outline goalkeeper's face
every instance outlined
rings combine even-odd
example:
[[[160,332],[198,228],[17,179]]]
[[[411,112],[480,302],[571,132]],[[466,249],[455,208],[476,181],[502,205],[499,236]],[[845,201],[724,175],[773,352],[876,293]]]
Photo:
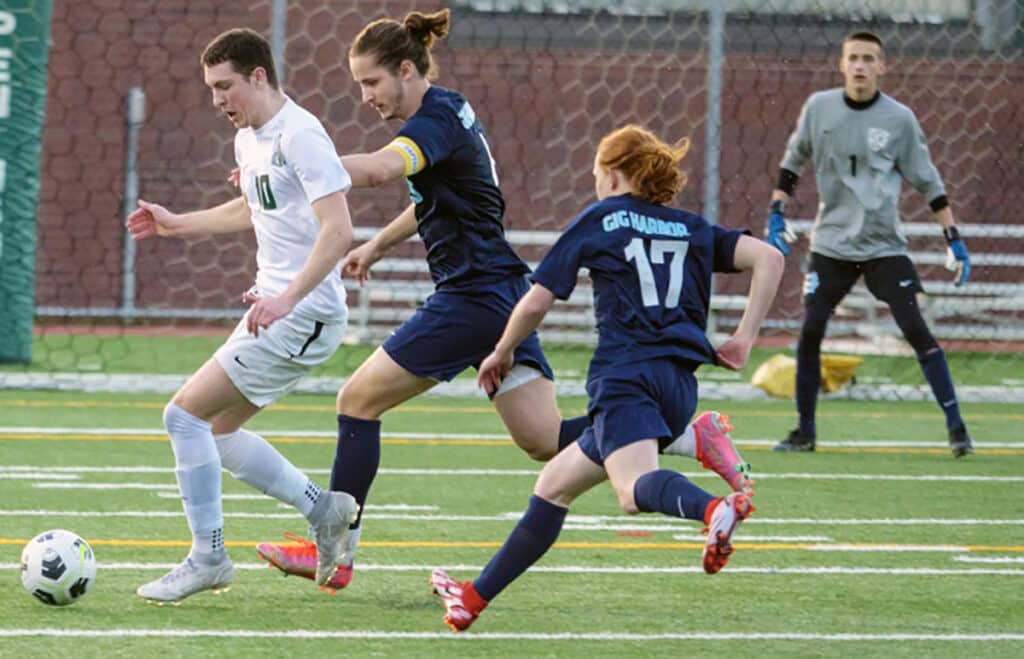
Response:
[[[360,55],[349,59],[353,78],[360,86],[362,101],[374,107],[384,120],[406,119],[415,112],[403,107],[406,99],[402,75],[397,74],[378,64],[375,57],[371,55]]]

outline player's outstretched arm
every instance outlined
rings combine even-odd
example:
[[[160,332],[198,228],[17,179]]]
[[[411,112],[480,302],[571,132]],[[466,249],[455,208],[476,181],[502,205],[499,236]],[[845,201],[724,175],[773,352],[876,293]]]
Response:
[[[761,325],[774,299],[780,283],[785,264],[784,256],[780,251],[764,242],[747,236],[741,236],[737,242],[733,258],[735,268],[742,270],[752,270],[752,275],[746,308],[735,333],[715,351],[720,365],[733,370],[739,370],[745,366]]]
[[[253,304],[247,316],[247,330],[256,337],[260,328],[267,328],[274,322],[291,312],[294,307],[328,276],[351,246],[353,231],[345,193],[339,191],[327,195],[313,202],[312,207],[321,225],[318,235],[303,267],[282,293],[273,297],[260,297],[247,292],[243,296],[243,301]]]
[[[481,364],[478,371],[478,385],[488,393],[493,393],[499,388],[503,379],[513,365],[514,350],[536,329],[555,302],[555,295],[546,287],[535,283],[517,304],[510,315],[503,333],[493,351]]]
[[[353,187],[375,187],[407,175],[407,161],[402,155],[389,145],[371,154],[362,154],[346,155],[341,157],[342,164],[351,177]]]
[[[406,240],[415,234],[417,230],[414,205],[410,204],[406,209],[380,231],[374,238],[348,253],[345,257],[341,266],[343,276],[354,277],[362,287],[370,277],[370,267],[384,256],[396,245]]]
[[[242,196],[215,207],[183,214],[172,213],[162,206],[139,199],[138,208],[130,214],[126,222],[126,228],[137,242],[153,236],[187,238],[214,234],[235,232],[251,229],[250,209]]]

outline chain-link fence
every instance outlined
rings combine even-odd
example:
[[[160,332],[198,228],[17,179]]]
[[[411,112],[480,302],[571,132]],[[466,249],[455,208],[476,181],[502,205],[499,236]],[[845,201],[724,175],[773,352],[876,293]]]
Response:
[[[901,205],[912,252],[928,291],[927,314],[947,351],[976,351],[978,372],[995,361],[1018,360],[1024,334],[1020,276],[1024,260],[1024,80],[1024,3],[1013,1],[740,0],[724,3],[672,0],[469,0],[414,2],[391,0],[267,0],[229,4],[197,1],[55,0],[38,221],[36,362],[45,364],[52,346],[67,350],[67,332],[122,335],[150,328],[228,327],[244,312],[238,298],[254,278],[254,239],[243,234],[192,240],[152,240],[126,254],[122,219],[136,183],[139,196],[178,211],[211,206],[236,194],[225,178],[233,165],[233,128],[210,107],[197,56],[210,37],[240,24],[259,30],[277,43],[287,94],[321,118],[341,154],[378,149],[397,131],[361,102],[347,67],[347,47],[364,24],[376,18],[451,7],[452,34],[434,50],[441,73],[438,84],[460,90],[469,98],[489,135],[507,202],[506,228],[523,257],[534,263],[574,214],[593,199],[591,164],[596,141],[610,129],[629,122],[644,124],[666,139],[688,136],[694,145],[684,164],[690,183],[677,202],[720,223],[760,234],[786,140],[809,93],[842,84],[837,62],[844,34],[868,28],[883,37],[888,68],[882,89],[917,112],[975,264],[969,286],[955,290],[942,266],[946,246],[923,198],[906,187]],[[409,315],[430,289],[421,245],[412,240],[379,265],[371,289],[350,288],[352,339],[373,343]],[[888,350],[898,333],[884,306],[856,288],[830,324],[830,336],[866,352]],[[764,332],[780,346],[794,339],[801,317],[801,265],[808,241],[801,239]],[[409,203],[404,184],[349,194],[358,238],[367,238]],[[584,287],[544,325],[546,343],[592,341],[588,290]],[[717,330],[728,331],[738,319],[748,281],[744,277],[718,278],[713,305]],[[806,171],[790,212],[805,233],[817,209],[812,171]],[[133,132],[126,107],[133,87],[145,94],[145,114]]]

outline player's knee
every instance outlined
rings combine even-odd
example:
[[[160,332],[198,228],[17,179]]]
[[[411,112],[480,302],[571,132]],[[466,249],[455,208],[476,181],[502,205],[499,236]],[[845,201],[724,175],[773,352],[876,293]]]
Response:
[[[351,386],[351,381],[340,389],[337,396],[337,413],[363,419],[376,418],[376,414],[372,407],[372,401],[364,392],[361,387],[355,386]]]
[[[164,407],[162,418],[165,429],[170,433],[184,426],[189,426],[194,417],[183,409],[179,404],[179,398],[177,395]]]
[[[531,459],[542,462],[547,462],[557,454],[557,448],[553,442],[549,442],[539,441],[536,435],[524,437],[513,434],[512,437],[517,446],[523,450]]]

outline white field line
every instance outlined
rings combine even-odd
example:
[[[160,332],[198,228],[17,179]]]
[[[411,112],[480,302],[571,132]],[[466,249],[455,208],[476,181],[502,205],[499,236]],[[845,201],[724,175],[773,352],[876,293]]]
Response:
[[[76,480],[81,478],[81,474],[59,473],[47,473],[27,471],[8,472],[0,469],[0,480],[50,480],[59,481]]]
[[[952,557],[954,561],[968,563],[1001,564],[1024,564],[1024,557],[979,557],[962,555],[964,556],[956,556]]]
[[[167,432],[161,428],[85,428],[61,427],[0,426],[0,434],[33,434],[56,435],[76,434],[81,435],[109,435],[113,436],[140,435],[165,436]],[[931,441],[927,440],[917,441],[901,439],[889,440],[856,440],[819,442],[819,446],[825,447],[898,448],[943,448],[945,443],[937,440]],[[382,432],[382,438],[409,439],[440,439],[457,441],[462,440],[492,440],[502,442],[511,442],[511,438],[506,433],[436,433],[414,432]],[[283,431],[266,431],[260,434],[270,439],[285,437],[308,438],[335,438],[337,433],[332,431],[285,430]],[[781,438],[734,438],[734,442],[739,445],[764,446],[774,446]],[[1014,442],[974,442],[975,448],[1024,448],[1024,440]]]
[[[761,535],[753,536],[745,533],[741,536],[737,535],[737,539],[743,542],[835,542],[833,538],[827,536],[811,535]],[[692,541],[703,542],[708,538],[702,534],[684,535],[680,534],[671,536],[674,540],[683,541]],[[663,529],[666,530],[675,530],[673,529]],[[582,529],[588,527],[579,527]]]
[[[291,505],[279,502],[272,496],[261,494],[222,494],[222,500],[241,501],[258,501],[275,503],[278,508],[291,510],[295,509]],[[438,506],[426,505],[396,504],[367,504],[364,509],[369,510],[421,511],[436,511],[440,509]],[[180,500],[180,494],[175,491],[157,491],[156,496],[160,498]]]
[[[909,519],[868,518],[856,519],[766,518],[752,517],[744,522],[744,528],[754,525],[866,526],[959,526],[963,525],[986,526],[1008,526],[1019,527],[1024,525],[1023,519]],[[675,522],[663,517],[653,518],[650,525],[636,519],[624,516],[580,516],[568,515],[565,529],[571,526],[579,530],[649,530],[686,531],[698,522],[682,520]],[[69,511],[0,509],[0,517],[178,517],[183,515],[182,510],[166,511]],[[420,522],[503,522],[516,521],[521,517],[522,511],[488,515],[468,515],[379,513],[370,515],[369,519]],[[232,518],[296,519],[302,517],[297,513],[253,513],[225,512],[224,517]]]
[[[833,552],[884,552],[888,553],[895,552],[966,552],[970,551],[967,547],[955,545],[887,544],[865,544],[861,545],[845,544],[816,545],[807,547],[806,550],[810,551]]]
[[[788,567],[754,566],[730,567],[720,574],[777,575],[806,575],[815,576],[848,575],[937,576],[1024,576],[1024,569],[1008,568],[919,568],[915,567],[889,568],[835,566]],[[533,573],[639,575],[704,574],[702,566],[594,566],[572,565],[556,566],[534,566],[528,569]],[[483,565],[391,564],[387,565],[359,563],[359,571],[400,572],[429,572],[437,566],[447,572],[469,574],[478,573],[483,569]],[[99,570],[124,571],[167,570],[177,567],[180,563],[148,562],[98,562]],[[234,563],[234,569],[242,571],[267,570],[267,563]],[[18,563],[0,563],[0,570],[16,570],[21,568]]]
[[[945,482],[1005,482],[1009,483],[1024,482],[1024,476],[958,475],[940,474],[911,475],[901,474],[845,474],[789,472],[778,473],[754,472],[755,479],[788,480],[853,481]],[[173,474],[173,468],[141,465],[116,467],[63,466],[49,467],[42,465],[0,465],[0,478],[4,474],[31,471],[42,473],[76,473]],[[377,472],[383,475],[416,476],[525,476],[536,478],[540,470],[526,469],[431,469],[409,468],[382,468]],[[689,478],[719,478],[713,471],[704,470],[696,472],[685,471],[680,473]],[[331,470],[324,468],[310,468],[301,470],[310,475],[327,475]],[[77,485],[69,483],[40,486],[54,488],[75,489]],[[83,489],[105,489],[100,487],[83,486]]]
[[[920,634],[904,633],[882,634],[858,633],[733,632],[656,633],[652,634],[605,632],[581,633],[569,633],[466,632],[459,634],[448,632],[406,632],[363,630],[329,631],[315,630],[221,630],[199,629],[77,629],[38,628],[34,629],[0,629],[0,637],[126,638],[154,637],[171,638],[246,638],[302,640],[322,639],[393,640],[403,641],[412,640],[446,641],[462,644],[477,641],[617,641],[624,642],[669,641],[795,641],[840,642],[949,642],[963,643],[1018,641],[1024,640],[1024,633],[954,634]]]

